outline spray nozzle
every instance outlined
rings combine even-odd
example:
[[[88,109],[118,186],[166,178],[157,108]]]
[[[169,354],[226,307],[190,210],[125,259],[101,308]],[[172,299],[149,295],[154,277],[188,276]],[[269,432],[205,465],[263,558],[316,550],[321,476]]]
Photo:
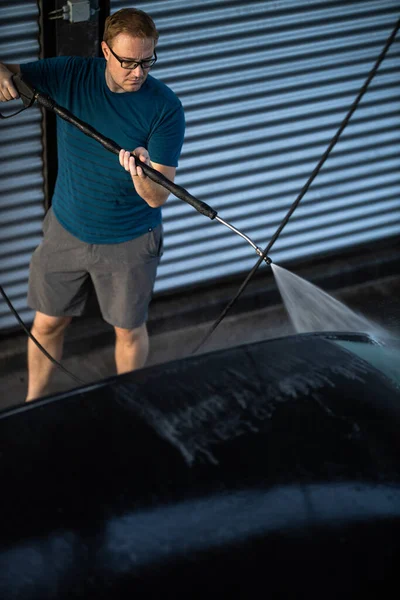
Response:
[[[271,265],[272,261],[272,259],[268,256],[263,254],[263,251],[258,247],[255,248],[258,255],[263,258],[264,262],[269,266]]]

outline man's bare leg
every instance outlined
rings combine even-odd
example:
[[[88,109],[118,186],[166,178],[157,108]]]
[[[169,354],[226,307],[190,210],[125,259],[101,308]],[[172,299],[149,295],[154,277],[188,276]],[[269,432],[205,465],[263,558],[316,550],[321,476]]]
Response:
[[[59,361],[61,359],[62,353],[65,329],[71,321],[71,317],[53,317],[37,312],[32,326],[31,333],[53,358]],[[43,396],[55,366],[43,353],[29,337],[28,344],[28,389],[26,401],[30,401]]]
[[[145,365],[148,356],[149,348],[149,341],[146,324],[132,330],[115,327],[116,338],[115,353],[115,359],[118,374],[120,374],[141,368]]]

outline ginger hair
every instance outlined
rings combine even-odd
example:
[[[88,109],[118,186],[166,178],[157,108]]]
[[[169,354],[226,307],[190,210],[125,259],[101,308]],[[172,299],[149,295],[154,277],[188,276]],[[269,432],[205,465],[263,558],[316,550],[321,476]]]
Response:
[[[133,37],[146,38],[152,38],[156,47],[159,35],[153,20],[149,15],[140,9],[132,8],[124,8],[114,13],[106,18],[103,40],[110,47],[114,38],[121,33],[129,34]]]

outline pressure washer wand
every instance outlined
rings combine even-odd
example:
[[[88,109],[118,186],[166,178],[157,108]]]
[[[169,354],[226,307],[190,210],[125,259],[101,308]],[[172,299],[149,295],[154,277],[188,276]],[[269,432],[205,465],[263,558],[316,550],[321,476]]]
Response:
[[[26,108],[31,106],[35,100],[45,108],[55,113],[63,119],[72,124],[85,134],[99,142],[104,147],[111,152],[118,155],[122,148],[117,143],[101,134],[87,123],[81,120],[74,115],[67,109],[60,106],[50,97],[34,89],[21,75],[18,74],[13,76],[13,82]],[[262,250],[255,245],[249,237],[245,235],[237,229],[217,216],[217,212],[211,207],[191,194],[184,188],[167,179],[163,174],[151,167],[133,155],[137,164],[139,164],[147,176],[156,183],[162,186],[178,198],[186,202],[195,208],[199,212],[212,220],[215,219],[246,240],[265,261],[269,266],[272,262],[270,258],[263,254]]]
[[[258,255],[263,258],[267,265],[270,265],[272,262],[271,258],[265,255],[264,254],[262,250],[257,246],[254,243],[251,239],[233,226],[219,217],[215,215],[215,219],[233,231],[248,242],[255,250]]]
[[[43,107],[55,113],[66,121],[72,124],[85,134],[99,142],[101,145],[114,154],[118,155],[122,148],[117,143],[101,134],[87,123],[79,119],[68,110],[58,105],[52,98],[37,91],[20,75],[13,75],[14,84],[20,95],[23,102],[29,107],[32,103],[32,97]],[[136,162],[139,164],[147,176],[154,181],[167,189],[179,198],[192,205],[197,211],[211,219],[215,218],[217,212],[203,202],[194,197],[182,187],[172,182],[161,173],[157,171],[136,157],[134,157]]]

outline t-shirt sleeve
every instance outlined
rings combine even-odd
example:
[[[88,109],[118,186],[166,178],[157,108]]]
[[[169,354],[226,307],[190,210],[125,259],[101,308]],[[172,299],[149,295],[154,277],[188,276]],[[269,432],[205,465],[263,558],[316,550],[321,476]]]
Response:
[[[153,162],[169,166],[177,167],[183,145],[185,130],[185,117],[183,108],[180,101],[173,110],[169,110],[155,129],[150,135],[148,147],[150,158]]]
[[[39,91],[51,97],[57,101],[61,91],[66,67],[71,61],[71,57],[53,57],[19,65],[23,78]]]

